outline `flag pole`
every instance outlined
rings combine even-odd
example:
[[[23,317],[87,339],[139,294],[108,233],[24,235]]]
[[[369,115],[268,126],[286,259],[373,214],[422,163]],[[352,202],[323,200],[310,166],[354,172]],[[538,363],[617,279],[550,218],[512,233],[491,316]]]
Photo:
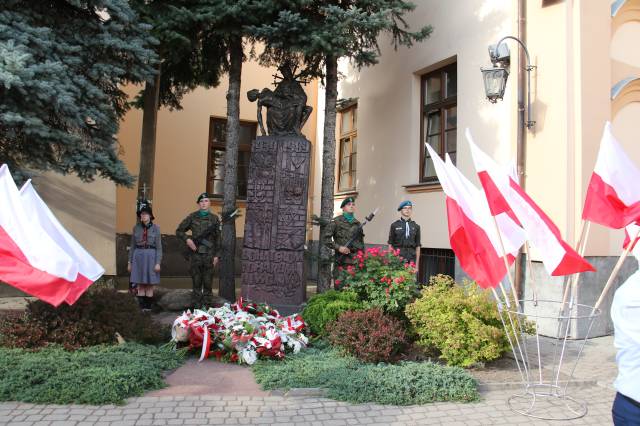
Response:
[[[586,248],[586,245],[590,229],[591,222],[583,219],[581,223],[580,233],[580,237],[576,245],[576,250],[580,256],[583,256]],[[564,293],[562,302],[562,306],[563,310],[567,302],[570,293],[577,284],[579,278],[580,272],[577,272],[571,276],[567,283]]]
[[[536,297],[538,296],[537,292],[537,288],[535,284],[535,280],[533,275],[533,271],[531,258],[529,245],[528,241],[525,241],[525,253],[527,257],[527,269],[529,270],[529,274],[532,287],[534,305],[537,305],[538,298]]]
[[[636,234],[634,238],[631,239],[629,243],[620,256],[606,284],[601,293],[599,298],[593,308],[591,314],[592,316],[602,303],[606,294],[612,285],[620,270],[624,261],[631,250],[631,248],[636,240],[640,237],[640,228]]]
[[[516,311],[520,311],[519,302],[515,291],[514,282],[506,255],[506,251],[499,228],[496,217],[492,215],[493,220],[499,240],[502,252],[502,256],[511,288],[515,304]],[[506,300],[508,300],[506,293],[502,284],[500,281],[500,286],[505,296]]]

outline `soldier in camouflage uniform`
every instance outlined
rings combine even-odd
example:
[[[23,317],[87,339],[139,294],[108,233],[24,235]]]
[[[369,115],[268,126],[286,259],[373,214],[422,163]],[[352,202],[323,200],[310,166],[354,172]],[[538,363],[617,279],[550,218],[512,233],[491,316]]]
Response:
[[[206,192],[199,195],[197,199],[199,210],[188,215],[179,225],[176,231],[177,237],[184,241],[190,251],[190,273],[192,277],[193,292],[195,303],[210,303],[212,299],[212,284],[214,268],[218,263],[220,251],[220,222],[219,217],[209,211],[210,205],[209,196]],[[191,230],[190,236],[186,233]],[[200,238],[205,234],[205,238]]]
[[[323,243],[328,249],[335,250],[335,256],[333,276],[336,279],[340,267],[344,267],[355,263],[354,255],[360,250],[364,250],[364,234],[361,228],[359,232],[357,230],[361,223],[354,217],[355,205],[355,201],[353,197],[348,197],[341,202],[342,214],[333,218],[328,227]],[[349,247],[344,246],[352,238],[353,238],[357,231],[357,235]]]

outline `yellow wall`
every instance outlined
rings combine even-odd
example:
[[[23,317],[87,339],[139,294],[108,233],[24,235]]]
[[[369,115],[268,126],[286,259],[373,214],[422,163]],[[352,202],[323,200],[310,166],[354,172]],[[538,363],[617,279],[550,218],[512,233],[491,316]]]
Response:
[[[209,121],[211,116],[226,117],[226,92],[228,84],[226,78],[218,87],[210,89],[199,88],[185,96],[182,103],[183,109],[179,111],[160,110],[158,116],[153,196],[153,206],[156,222],[161,228],[163,233],[173,234],[180,221],[189,213],[197,209],[196,198],[198,194],[206,190]],[[256,122],[257,105],[248,101],[245,93],[249,90],[255,88],[273,87],[273,76],[277,71],[272,68],[265,68],[254,62],[247,62],[243,64],[240,105],[240,119]],[[128,113],[121,127],[119,138],[123,148],[122,157],[131,173],[136,174],[139,168],[139,152],[142,122],[142,111],[134,110]],[[135,209],[136,189],[117,188],[117,233],[129,233],[135,223]],[[315,110],[303,129],[304,134],[315,144],[315,131],[316,117]],[[315,105],[317,94],[316,83],[312,82],[304,88],[308,95],[308,104]],[[244,230],[244,218],[237,220],[237,236],[242,237]],[[211,209],[219,214],[221,207],[221,201],[215,201]],[[245,202],[239,200],[238,204],[244,217]],[[138,88],[130,87],[129,91],[133,95]]]
[[[77,177],[69,175],[65,176],[47,171],[33,178],[33,183],[38,193],[61,223],[70,233],[105,269],[105,274],[114,276],[116,272],[115,261],[116,195],[115,184],[102,178],[90,183],[84,183]]]
[[[501,161],[507,161],[515,155],[515,142],[511,137],[512,126],[510,101],[515,81],[510,78],[508,92],[504,102],[492,104],[486,101],[480,70],[481,66],[490,66],[487,48],[501,37],[512,32],[511,0],[485,1],[461,1],[453,10],[452,3],[439,0],[418,1],[416,10],[406,18],[413,30],[430,23],[435,30],[429,39],[410,48],[393,49],[385,37],[380,40],[382,54],[379,64],[358,71],[345,62],[340,62],[339,71],[344,75],[339,84],[339,98],[358,97],[358,114],[357,217],[363,217],[376,207],[382,208],[377,217],[365,230],[367,243],[386,243],[390,223],[398,218],[397,207],[402,200],[409,199],[414,202],[414,217],[422,228],[422,243],[424,247],[449,248],[444,196],[443,191],[414,193],[408,193],[403,186],[418,183],[420,150],[420,77],[427,67],[457,55],[458,89],[457,121],[458,165],[465,174],[477,183],[468,147],[464,139],[464,128],[469,127],[479,144]],[[322,141],[322,129],[319,125],[317,139]],[[341,199],[337,198],[335,205],[337,214]],[[315,186],[320,187],[320,172]],[[319,198],[315,207],[319,212]]]

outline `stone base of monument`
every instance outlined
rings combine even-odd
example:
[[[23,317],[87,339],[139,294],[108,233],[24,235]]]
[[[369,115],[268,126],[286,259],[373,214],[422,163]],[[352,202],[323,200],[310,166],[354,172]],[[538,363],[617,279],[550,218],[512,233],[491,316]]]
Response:
[[[302,136],[292,135],[288,136],[259,136],[252,145],[247,192],[247,206],[242,255],[242,295],[244,299],[260,303],[267,303],[285,314],[299,311],[306,299],[306,282],[304,266],[304,247],[306,239],[310,142]]]

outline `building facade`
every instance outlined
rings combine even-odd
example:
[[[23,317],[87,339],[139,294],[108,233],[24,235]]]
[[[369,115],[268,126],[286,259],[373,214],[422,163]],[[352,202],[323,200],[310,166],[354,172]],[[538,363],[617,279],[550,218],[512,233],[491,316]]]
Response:
[[[502,164],[515,160],[519,134],[518,91],[526,88],[518,84],[518,61],[522,51],[513,41],[507,41],[511,56],[510,73],[504,99],[494,104],[486,100],[480,68],[491,66],[487,48],[509,34],[521,38],[528,48],[533,69],[531,76],[531,110],[536,125],[524,132],[524,184],[527,191],[558,225],[565,240],[574,246],[580,235],[582,206],[605,122],[611,121],[614,133],[632,159],[640,164],[640,145],[635,142],[640,128],[640,58],[636,44],[640,36],[640,0],[459,0],[454,3],[437,0],[420,0],[406,22],[415,29],[429,23],[434,29],[431,38],[410,48],[393,49],[384,35],[380,40],[381,54],[378,65],[357,70],[347,61],[340,61],[339,106],[336,130],[335,211],[346,196],[356,196],[359,218],[378,207],[382,209],[365,230],[367,244],[386,245],[389,225],[397,218],[396,206],[405,198],[414,202],[414,217],[422,228],[422,273],[450,272],[462,278],[449,245],[444,197],[424,145],[428,143],[442,155],[448,153],[462,172],[479,185],[463,131],[469,128],[477,144]],[[213,211],[220,212],[227,83],[223,81],[219,88],[199,88],[184,97],[182,111],[159,110],[152,199],[156,220],[166,237],[165,277],[188,274],[174,232],[181,219],[196,208],[195,196],[205,190],[214,194]],[[105,267],[108,274],[126,275],[126,255],[129,235],[136,219],[134,206],[139,188],[121,188],[103,180],[84,185],[74,178],[46,174],[35,180],[41,194],[64,223]],[[593,304],[621,250],[623,232],[592,225],[585,254],[599,271],[582,277],[575,295],[580,303]],[[250,145],[257,132],[256,107],[244,95],[249,89],[271,87],[275,71],[247,61],[243,67],[240,113],[242,124],[239,158],[238,206],[243,210]],[[313,147],[309,193],[309,215],[320,212],[320,199],[324,104],[323,86],[314,81],[304,87],[314,111],[303,130]],[[132,109],[123,121],[119,135],[122,157],[132,175],[138,173],[143,112]],[[547,276],[533,249],[531,274],[523,273],[524,293],[529,296],[531,276],[549,299],[559,299],[565,281]],[[635,260],[627,260],[617,285],[635,268]],[[318,231],[309,224],[307,240],[317,243]],[[244,217],[237,220],[237,235],[241,239],[244,229]],[[599,332],[610,332],[610,325],[604,324]],[[132,96],[140,89],[130,87]]]

